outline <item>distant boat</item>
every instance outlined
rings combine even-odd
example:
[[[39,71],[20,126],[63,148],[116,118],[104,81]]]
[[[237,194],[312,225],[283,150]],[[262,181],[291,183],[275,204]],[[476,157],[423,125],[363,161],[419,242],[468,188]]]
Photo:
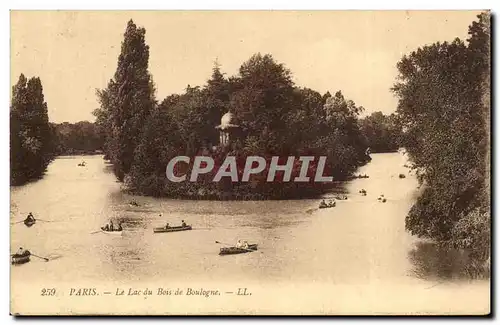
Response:
[[[174,232],[183,231],[192,230],[192,226],[188,225],[184,226],[180,226],[172,227],[165,228],[167,227],[158,227],[153,229],[154,233]]]
[[[320,204],[319,209],[330,208],[332,208],[336,206],[336,202],[332,202],[334,203],[325,204],[325,205]]]
[[[24,219],[24,224],[28,227],[29,227],[33,226],[36,222],[36,220],[30,220],[26,219],[25,221]]]
[[[118,230],[110,231],[104,230],[104,227],[101,227],[101,231],[104,233],[111,235],[121,236],[123,234],[123,230]]]
[[[13,254],[11,257],[11,263],[19,265],[20,264],[24,264],[30,261],[31,252],[27,251],[25,253],[21,254]]]
[[[227,255],[238,254],[247,253],[255,251],[257,251],[257,244],[249,244],[247,248],[230,247],[226,247],[220,248],[219,256],[220,255]]]

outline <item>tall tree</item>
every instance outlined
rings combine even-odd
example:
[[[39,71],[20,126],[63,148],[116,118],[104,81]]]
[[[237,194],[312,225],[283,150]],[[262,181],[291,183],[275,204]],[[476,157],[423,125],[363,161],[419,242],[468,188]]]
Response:
[[[28,80],[22,73],[17,83],[13,88],[12,104],[10,112],[10,116],[11,132],[10,136],[11,142],[11,182],[14,184],[21,184],[32,179],[42,176],[46,168],[52,159],[54,154],[54,149],[52,136],[52,132],[49,122],[47,104],[44,99],[43,90],[41,81],[38,77],[34,77]]]
[[[101,106],[95,113],[99,120],[99,124],[108,128],[106,140],[106,151],[114,167],[115,174],[119,180],[123,180],[125,176],[130,170],[133,161],[134,151],[141,138],[141,134],[145,121],[155,107],[155,90],[152,78],[148,72],[149,48],[145,41],[145,28],[138,28],[131,19],[127,25],[118,60],[118,65],[113,80],[110,80],[106,89],[97,92]]]
[[[218,132],[215,128],[220,122],[222,115],[229,111],[229,100],[230,84],[221,71],[219,62],[216,60],[213,68],[211,78],[208,80],[203,93],[203,101],[206,108],[208,110],[207,123],[209,127],[207,130],[206,141],[212,144],[217,144],[219,136]]]
[[[231,97],[231,105],[235,115],[248,132],[252,139],[265,137],[269,140],[266,141],[267,151],[272,152],[282,152],[285,146],[287,147],[286,135],[283,131],[287,128],[285,116],[288,114],[292,106],[292,99],[294,87],[291,76],[291,72],[282,64],[276,62],[270,54],[262,55],[260,53],[254,55],[247,61],[242,64],[239,71],[239,78],[235,80],[236,90]]]
[[[256,54],[242,64],[238,75],[226,79],[216,62],[211,76],[203,87],[187,87],[183,94],[167,96],[147,121],[140,144],[136,149],[129,188],[142,194],[176,196],[180,197],[205,194],[213,197],[230,192],[236,196],[253,195],[271,198],[300,197],[315,195],[325,188],[321,185],[305,182],[301,184],[278,181],[283,175],[278,173],[277,182],[267,182],[267,168],[259,175],[253,175],[251,182],[232,182],[229,178],[217,183],[212,182],[213,175],[208,173],[197,182],[172,183],[165,180],[165,168],[170,158],[176,155],[208,155],[213,158],[216,170],[228,155],[235,156],[240,177],[248,155],[264,156],[270,160],[270,155],[281,156],[279,164],[284,164],[289,155],[328,156],[329,166],[328,175],[340,178],[346,176],[367,161],[366,148],[357,120],[361,108],[348,100],[339,92],[333,97],[328,93],[323,96],[314,90],[295,87],[292,81],[291,72],[282,64],[277,62],[269,55]],[[232,141],[226,146],[220,146],[212,150],[205,145],[218,143],[219,133],[216,127],[227,110],[234,114],[231,123],[238,125],[231,135]],[[309,174],[313,180],[318,161],[309,164]],[[112,102],[113,96],[103,92],[103,103]],[[297,164],[293,167],[292,175],[298,175],[301,165]],[[183,172],[193,167],[188,165]]]
[[[406,227],[412,234],[454,244],[461,247],[472,248],[476,255],[484,259],[488,255],[489,245],[489,216],[487,166],[488,147],[489,101],[484,100],[489,97],[489,28],[487,15],[482,15],[469,28],[470,37],[467,44],[457,38],[453,42],[436,43],[419,49],[404,57],[398,64],[399,81],[393,89],[399,98],[398,112],[404,131],[404,144],[419,174],[424,190],[406,218]]]

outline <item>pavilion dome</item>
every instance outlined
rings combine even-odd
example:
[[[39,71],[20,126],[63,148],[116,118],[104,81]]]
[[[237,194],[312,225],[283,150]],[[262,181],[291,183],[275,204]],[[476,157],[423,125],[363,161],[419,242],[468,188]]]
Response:
[[[235,115],[230,112],[227,112],[222,116],[220,126],[219,124],[218,128],[223,129],[225,129],[233,127],[238,127],[238,125],[236,125],[236,121],[234,116]]]

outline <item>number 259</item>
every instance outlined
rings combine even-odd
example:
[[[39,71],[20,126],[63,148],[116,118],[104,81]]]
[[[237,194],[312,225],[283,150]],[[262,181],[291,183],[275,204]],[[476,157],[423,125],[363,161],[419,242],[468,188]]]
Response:
[[[56,289],[54,288],[45,288],[41,290],[41,296],[55,296],[56,292]]]

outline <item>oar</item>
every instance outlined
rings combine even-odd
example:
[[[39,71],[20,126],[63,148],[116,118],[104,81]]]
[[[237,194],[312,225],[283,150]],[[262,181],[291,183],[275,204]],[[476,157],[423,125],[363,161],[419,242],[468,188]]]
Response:
[[[10,224],[12,225],[24,222],[26,220],[23,220],[16,222]]]
[[[31,256],[33,256],[37,257],[41,259],[44,259],[47,263],[49,260],[50,259],[43,257],[39,256],[31,253]]]
[[[36,220],[36,221],[51,222],[56,222],[52,220],[37,219]]]
[[[246,251],[254,252],[255,250],[243,248],[244,247],[239,247],[239,249],[248,250]],[[218,241],[216,241],[214,242],[220,244],[224,245],[231,246],[230,244],[222,243]]]
[[[91,232],[90,234],[94,234],[97,233],[102,232],[102,230],[98,230],[98,231]]]

